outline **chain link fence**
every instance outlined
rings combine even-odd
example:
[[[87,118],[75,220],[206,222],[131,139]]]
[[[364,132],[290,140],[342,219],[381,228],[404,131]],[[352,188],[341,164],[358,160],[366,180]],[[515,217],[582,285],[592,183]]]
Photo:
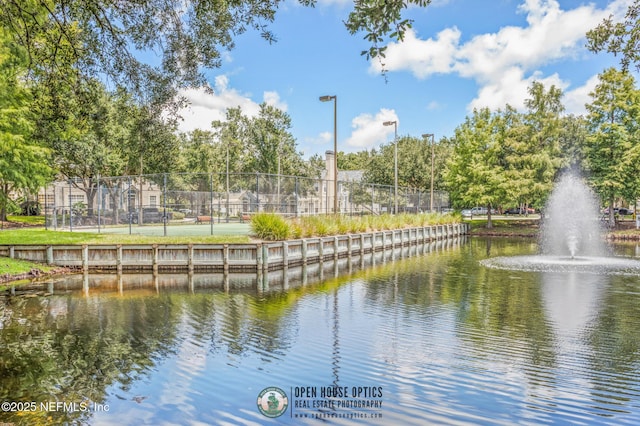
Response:
[[[116,226],[170,225],[233,222],[249,221],[251,215],[260,212],[272,212],[292,217],[333,214],[336,200],[333,180],[325,180],[291,176],[255,173],[251,174],[230,174],[167,173],[118,177],[103,177],[85,180],[76,178],[52,183],[39,193],[39,203],[44,209],[47,229],[99,228],[98,230]],[[337,213],[345,215],[361,215],[393,213],[397,204],[399,213],[405,212],[416,213],[430,211],[441,211],[449,205],[448,193],[436,190],[431,194],[408,188],[398,188],[397,201],[393,186],[376,185],[349,181],[339,181],[337,193]]]

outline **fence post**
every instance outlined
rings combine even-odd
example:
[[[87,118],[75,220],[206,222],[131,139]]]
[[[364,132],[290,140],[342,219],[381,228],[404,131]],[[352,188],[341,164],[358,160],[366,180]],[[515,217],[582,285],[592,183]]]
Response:
[[[167,194],[166,196],[167,184],[167,175],[165,172],[163,175],[163,228],[164,236],[167,236],[167,223],[168,221],[166,207],[166,202]],[[142,205],[140,207],[142,210]]]
[[[97,204],[98,204],[97,208],[98,212],[97,213],[98,217],[97,221],[98,229],[98,233],[100,233],[101,227],[101,214],[102,194],[100,182],[100,175],[98,172],[97,179]]]
[[[127,200],[127,208],[129,227],[129,233],[131,236],[132,232],[132,215],[133,213],[131,209],[131,178],[129,175],[128,179]]]
[[[299,189],[298,182],[298,178],[296,175],[295,180],[295,198],[294,196],[295,204],[295,217],[298,217],[298,193]]]
[[[71,179],[68,180],[69,184],[69,229],[71,233],[73,230],[72,225],[73,219],[72,200],[72,196],[71,191],[72,193],[72,188]]]
[[[210,218],[210,235],[213,235],[213,183],[213,173],[211,173],[210,176],[210,208],[209,212]],[[219,222],[220,224],[220,212],[218,212],[219,218],[218,224]],[[196,216],[197,218],[197,214],[196,212]]]
[[[260,206],[259,187],[259,174],[260,173],[256,172],[256,198],[257,208],[257,212],[260,212]]]

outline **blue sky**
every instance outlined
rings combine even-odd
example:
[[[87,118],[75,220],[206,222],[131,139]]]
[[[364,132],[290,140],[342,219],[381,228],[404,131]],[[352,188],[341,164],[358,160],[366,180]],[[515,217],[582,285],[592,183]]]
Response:
[[[255,114],[259,103],[264,101],[285,110],[292,119],[292,134],[305,158],[333,149],[333,103],[322,103],[317,99],[323,95],[338,95],[338,150],[348,152],[376,148],[393,140],[393,126],[382,126],[383,121],[398,120],[398,136],[434,133],[436,139],[453,135],[455,129],[475,107],[503,108],[507,103],[521,110],[531,82],[536,81],[562,88],[565,94],[563,100],[568,113],[581,114],[597,81],[597,74],[610,66],[618,66],[618,59],[606,54],[592,54],[585,49],[585,33],[609,15],[622,16],[631,0],[600,1],[558,0],[434,0],[427,8],[411,8],[407,16],[414,20],[413,28],[402,43],[389,42],[385,65],[388,70],[386,82],[377,60],[367,61],[359,52],[368,48],[362,34],[350,35],[343,24],[352,6],[352,2],[341,0],[319,0],[316,8],[307,8],[289,0],[279,9],[271,28],[278,38],[277,44],[269,44],[252,31],[237,37],[235,49],[225,53],[222,67],[205,72],[214,94],[194,89],[182,92],[192,104],[182,114],[181,130],[210,129],[211,120],[223,119],[227,107],[241,106],[247,115]]]

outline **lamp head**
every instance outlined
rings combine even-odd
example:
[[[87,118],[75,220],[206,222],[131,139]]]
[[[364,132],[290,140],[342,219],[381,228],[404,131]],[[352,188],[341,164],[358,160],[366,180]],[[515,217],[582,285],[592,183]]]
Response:
[[[320,101],[325,102],[330,101],[336,98],[336,96],[326,95],[324,96],[320,96],[319,99]]]
[[[397,123],[397,121],[387,121],[383,122],[383,124],[384,126],[388,126],[393,125]]]

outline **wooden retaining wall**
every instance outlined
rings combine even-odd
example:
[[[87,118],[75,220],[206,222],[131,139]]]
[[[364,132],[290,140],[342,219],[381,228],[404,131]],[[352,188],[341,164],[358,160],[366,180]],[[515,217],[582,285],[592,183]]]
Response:
[[[129,270],[173,271],[265,272],[295,266],[315,263],[394,248],[456,237],[468,234],[468,224],[461,223],[365,233],[275,242],[246,244],[148,244],[126,245],[0,245],[0,256],[33,261],[64,267],[76,267],[84,271]]]

